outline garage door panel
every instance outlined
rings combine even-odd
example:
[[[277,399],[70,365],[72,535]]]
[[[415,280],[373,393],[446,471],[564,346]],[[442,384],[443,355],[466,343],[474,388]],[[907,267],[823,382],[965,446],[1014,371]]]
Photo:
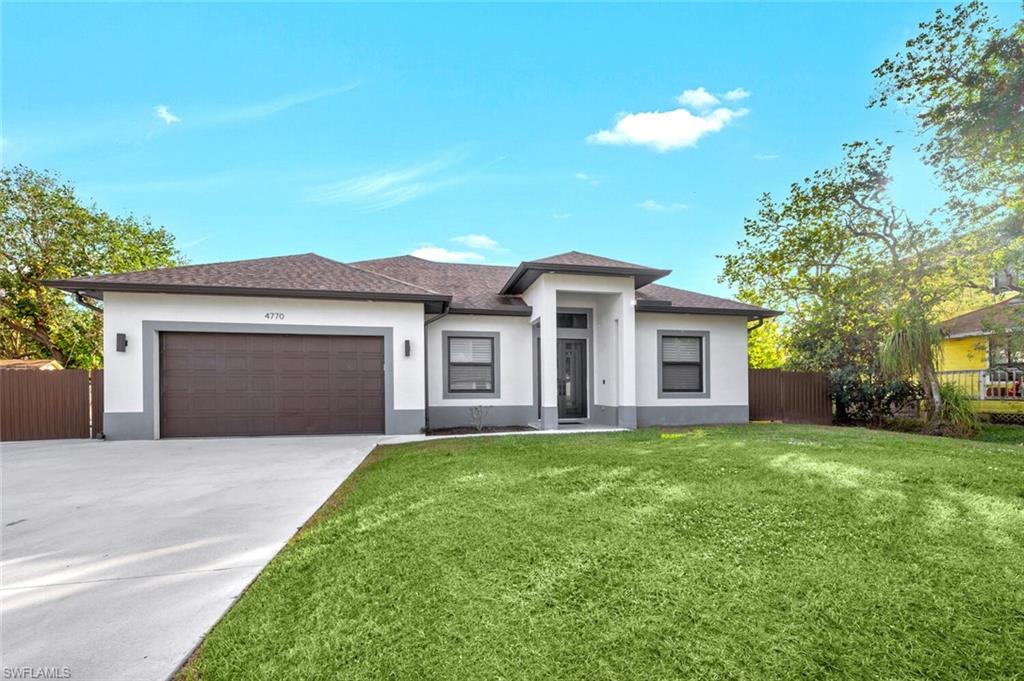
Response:
[[[319,434],[384,431],[383,338],[377,337],[291,335],[277,334],[216,334],[167,332],[161,334],[161,435],[165,437],[184,436],[231,436],[289,434]]]
[[[253,382],[250,377],[244,374],[233,373],[217,377],[217,388],[225,392],[240,392],[251,393]]]
[[[230,353],[235,351],[228,351],[224,359],[224,366],[226,371],[231,372],[239,372],[252,370],[251,364],[249,356],[230,354]]]

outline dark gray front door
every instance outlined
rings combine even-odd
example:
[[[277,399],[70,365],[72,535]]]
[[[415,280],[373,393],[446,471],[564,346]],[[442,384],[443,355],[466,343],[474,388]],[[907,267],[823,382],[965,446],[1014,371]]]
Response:
[[[558,339],[558,418],[584,418],[587,414],[587,372],[586,341],[581,339]]]

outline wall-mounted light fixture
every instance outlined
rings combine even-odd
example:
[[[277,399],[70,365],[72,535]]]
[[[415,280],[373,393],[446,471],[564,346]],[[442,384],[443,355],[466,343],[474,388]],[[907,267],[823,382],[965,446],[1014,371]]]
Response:
[[[407,339],[404,342],[404,348],[406,358],[411,356],[411,341]]]
[[[116,333],[116,352],[126,352],[127,342],[126,334],[122,333]]]

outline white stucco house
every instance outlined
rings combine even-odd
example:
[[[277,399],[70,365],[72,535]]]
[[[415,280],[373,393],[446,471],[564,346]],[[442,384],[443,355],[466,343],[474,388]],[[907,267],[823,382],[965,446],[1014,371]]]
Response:
[[[345,263],[310,254],[181,267],[52,281],[48,285],[104,302],[105,430],[108,438],[143,439],[167,437],[347,433],[414,433],[422,430],[471,425],[475,406],[485,406],[487,425],[528,425],[553,430],[566,423],[590,422],[624,427],[745,422],[748,418],[747,323],[777,314],[764,308],[656,284],[668,271],[571,251],[511,267],[438,263],[409,256]]]

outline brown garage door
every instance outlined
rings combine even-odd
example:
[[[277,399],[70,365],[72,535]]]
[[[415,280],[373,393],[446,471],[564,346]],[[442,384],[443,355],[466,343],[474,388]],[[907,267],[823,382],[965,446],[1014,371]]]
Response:
[[[214,333],[165,333],[160,334],[161,437],[230,436],[311,434],[378,433],[384,432],[384,346],[382,337]]]

